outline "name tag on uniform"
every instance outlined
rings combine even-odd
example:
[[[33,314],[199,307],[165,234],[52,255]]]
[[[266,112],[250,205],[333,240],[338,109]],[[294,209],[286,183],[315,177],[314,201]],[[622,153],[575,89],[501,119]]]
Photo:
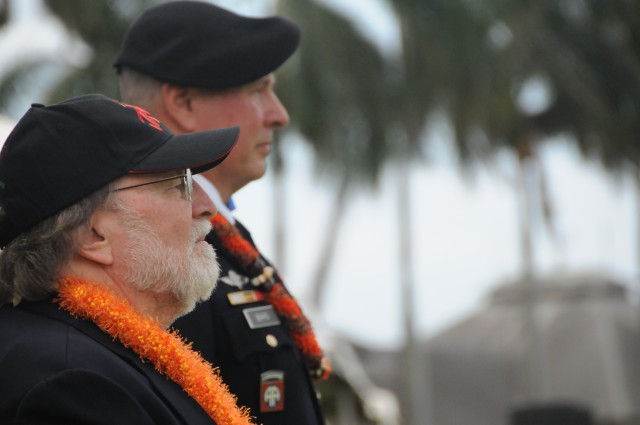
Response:
[[[244,291],[240,291],[228,293],[227,296],[229,300],[231,305],[240,305],[248,303],[256,302],[264,299],[264,293],[254,290],[246,290]]]
[[[266,306],[262,306],[244,309],[243,313],[251,329],[263,328],[264,327],[274,326],[280,324],[280,321],[272,305],[268,305]]]

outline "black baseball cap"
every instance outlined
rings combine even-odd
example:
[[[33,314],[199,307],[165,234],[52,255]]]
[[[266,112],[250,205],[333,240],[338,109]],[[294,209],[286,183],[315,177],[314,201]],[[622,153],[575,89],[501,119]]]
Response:
[[[16,237],[38,223],[86,197],[107,184],[127,174],[162,172],[190,168],[194,174],[215,167],[229,154],[239,135],[239,127],[175,135],[146,111],[138,107],[122,103],[99,94],[79,96],[47,107],[35,103],[18,122],[6,140],[0,154],[0,247],[4,247]]]
[[[172,1],[147,9],[128,29],[114,65],[118,71],[125,66],[164,82],[189,87],[218,90],[236,87],[252,82],[276,70],[298,47],[300,35],[299,29],[293,22],[277,16],[256,18],[241,16],[209,3],[200,1]]]

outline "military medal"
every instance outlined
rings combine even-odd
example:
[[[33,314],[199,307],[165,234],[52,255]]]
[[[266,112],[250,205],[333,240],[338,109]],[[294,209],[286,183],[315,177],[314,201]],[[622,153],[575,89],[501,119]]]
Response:
[[[277,370],[272,370],[261,373],[260,400],[260,411],[264,413],[271,412],[282,411],[284,408],[284,372]]]
[[[246,290],[244,291],[240,291],[232,292],[227,294],[228,299],[231,305],[240,305],[260,301],[265,298],[263,293],[255,290]]]

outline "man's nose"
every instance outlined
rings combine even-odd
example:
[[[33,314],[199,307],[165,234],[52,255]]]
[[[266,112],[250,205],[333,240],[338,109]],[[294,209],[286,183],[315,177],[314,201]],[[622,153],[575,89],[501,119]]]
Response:
[[[209,218],[214,216],[217,212],[217,208],[213,202],[199,184],[194,180],[193,182],[192,205],[192,214],[193,218]]]

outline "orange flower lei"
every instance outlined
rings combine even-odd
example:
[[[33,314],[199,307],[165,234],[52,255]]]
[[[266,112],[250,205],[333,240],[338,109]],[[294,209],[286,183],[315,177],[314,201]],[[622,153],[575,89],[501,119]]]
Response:
[[[276,281],[275,270],[266,264],[255,247],[241,235],[237,228],[233,225],[221,214],[217,214],[209,220],[213,223],[213,232],[217,237],[225,250],[238,261],[250,278],[253,286],[265,288],[265,300],[271,304],[289,330],[303,358],[309,372],[314,378],[326,380],[331,372],[331,366],[328,358],[324,356],[323,352],[318,343],[310,322],[303,313],[297,302],[288,292],[281,281]]]
[[[175,333],[161,328],[156,320],[150,317],[141,315],[135,311],[131,305],[104,286],[82,281],[72,277],[65,277],[59,281],[59,296],[56,300],[60,306],[72,314],[92,321],[101,329],[135,352],[143,359],[153,363],[157,371],[165,375],[181,386],[207,413],[219,425],[252,425],[247,408],[239,408],[236,404],[236,400],[222,381],[216,370]]]

